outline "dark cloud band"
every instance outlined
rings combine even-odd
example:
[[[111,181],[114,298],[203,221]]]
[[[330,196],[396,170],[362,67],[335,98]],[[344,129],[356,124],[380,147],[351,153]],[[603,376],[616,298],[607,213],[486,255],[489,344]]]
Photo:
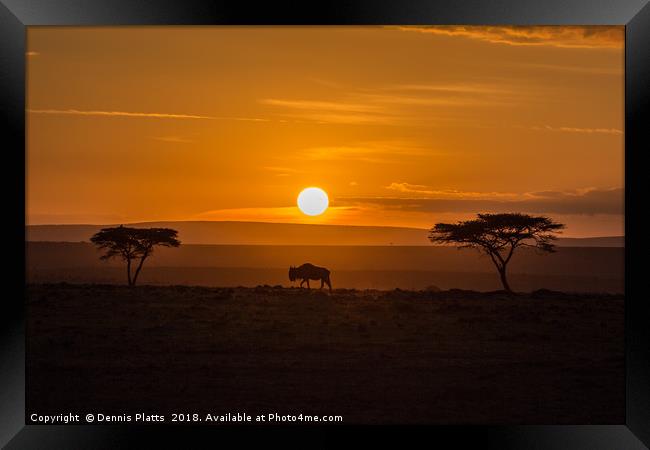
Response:
[[[551,214],[571,214],[588,215],[599,214],[620,215],[624,214],[624,192],[622,188],[607,190],[592,190],[579,194],[550,191],[529,194],[523,199],[502,200],[484,199],[446,199],[424,198],[370,197],[360,197],[340,198],[333,202],[332,206],[350,206],[369,205],[382,206],[387,208],[406,211],[444,213],[442,212],[463,213],[490,212],[521,212]]]

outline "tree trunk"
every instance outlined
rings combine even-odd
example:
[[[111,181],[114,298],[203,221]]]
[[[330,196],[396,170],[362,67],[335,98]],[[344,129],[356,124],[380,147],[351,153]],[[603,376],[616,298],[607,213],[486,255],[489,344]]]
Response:
[[[133,286],[135,286],[137,279],[143,265],[144,261],[146,258],[146,256],[144,256],[141,258],[133,278]]]
[[[132,286],[131,271],[131,259],[127,259],[127,272],[128,286]]]
[[[501,268],[499,268],[499,273],[501,281],[505,291],[509,292],[507,293],[512,293],[512,291],[508,283],[506,275],[506,268],[505,266]]]

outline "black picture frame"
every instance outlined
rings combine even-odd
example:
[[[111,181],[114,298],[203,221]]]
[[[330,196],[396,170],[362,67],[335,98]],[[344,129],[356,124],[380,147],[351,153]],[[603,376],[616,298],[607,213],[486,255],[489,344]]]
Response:
[[[327,24],[356,25],[360,24],[575,25],[626,25],[625,67],[625,249],[626,261],[625,288],[626,417],[622,424],[559,426],[437,426],[410,428],[409,433],[426,433],[426,442],[454,441],[454,449],[468,445],[502,449],[517,448],[553,449],[641,449],[650,444],[650,302],[644,294],[642,256],[648,246],[641,234],[643,157],[650,147],[646,131],[650,122],[650,7],[647,0],[488,0],[442,1],[420,0],[326,0],[257,2],[226,0],[0,0],[0,111],[5,128],[3,150],[5,171],[2,181],[9,205],[4,214],[6,265],[14,270],[7,273],[2,313],[0,372],[0,444],[9,449],[40,448],[104,448],[151,447],[153,441],[188,448],[187,439],[213,437],[218,432],[220,440],[234,429],[172,426],[129,427],[79,425],[67,426],[25,425],[25,246],[25,67],[26,27],[42,25],[188,25]],[[327,427],[328,433],[349,427]]]

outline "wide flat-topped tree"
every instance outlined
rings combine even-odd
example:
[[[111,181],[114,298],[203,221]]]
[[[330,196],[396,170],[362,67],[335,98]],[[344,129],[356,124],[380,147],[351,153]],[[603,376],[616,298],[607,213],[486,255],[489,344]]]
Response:
[[[177,247],[182,243],[177,239],[178,231],[168,228],[138,228],[126,227],[122,226],[102,229],[90,238],[91,242],[99,248],[107,251],[100,258],[104,260],[119,257],[126,262],[128,286],[135,286],[139,274],[145,261],[153,252],[155,246]],[[136,270],[132,275],[131,265],[133,260],[139,260]]]
[[[474,248],[490,256],[499,273],[504,288],[507,292],[512,292],[507,280],[506,270],[516,248],[523,247],[532,247],[542,252],[550,253],[555,251],[554,241],[557,235],[565,226],[545,216],[534,216],[518,213],[504,213],[500,214],[478,214],[477,219],[459,222],[454,224],[438,223],[430,231],[429,236],[430,242],[444,244],[454,244],[460,248]]]

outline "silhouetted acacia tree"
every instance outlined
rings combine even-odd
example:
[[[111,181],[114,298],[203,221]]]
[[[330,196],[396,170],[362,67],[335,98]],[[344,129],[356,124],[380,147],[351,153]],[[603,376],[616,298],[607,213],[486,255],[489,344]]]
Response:
[[[177,247],[181,244],[177,237],[177,230],[165,228],[153,228],[145,229],[120,226],[111,228],[104,228],[91,237],[90,241],[100,249],[107,250],[99,259],[106,260],[115,257],[119,257],[126,262],[128,286],[135,286],[139,274],[145,261],[153,252],[155,246]],[[132,274],[132,261],[139,260],[135,273]]]
[[[151,228],[147,229],[140,229],[137,235],[139,254],[140,259],[132,280],[133,286],[135,284],[144,262],[146,258],[152,254],[155,246],[174,247],[180,246],[180,242],[177,238],[177,231],[169,228]]]
[[[508,292],[512,292],[507,280],[506,270],[516,248],[521,247],[532,247],[543,253],[556,251],[552,241],[558,238],[554,235],[566,226],[562,224],[554,222],[549,218],[516,213],[504,213],[502,214],[479,214],[477,219],[459,222],[455,224],[438,223],[430,230],[429,238],[432,243],[455,244],[459,248],[474,248],[490,256],[500,276],[504,289]]]

